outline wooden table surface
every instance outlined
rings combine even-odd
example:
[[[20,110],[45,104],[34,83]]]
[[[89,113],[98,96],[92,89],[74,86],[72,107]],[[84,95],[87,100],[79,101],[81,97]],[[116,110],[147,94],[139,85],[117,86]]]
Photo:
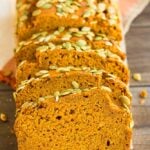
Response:
[[[135,124],[133,135],[133,140],[134,150],[150,150],[150,4],[149,4],[142,14],[134,21],[126,37],[127,50],[127,54],[130,70],[131,68],[131,74],[134,73],[141,73],[142,77],[142,81],[138,82],[136,82],[131,79],[131,83],[130,87],[133,94],[133,106],[132,110]],[[14,102],[12,98],[12,90],[7,86],[3,84],[0,84],[0,112],[3,112],[7,114],[8,118],[8,122],[4,123],[0,121],[0,150],[17,150],[15,134],[12,134],[12,128],[14,121],[15,110],[15,106]],[[149,95],[144,105],[139,104],[139,93],[142,89],[146,89],[145,88],[149,91]]]

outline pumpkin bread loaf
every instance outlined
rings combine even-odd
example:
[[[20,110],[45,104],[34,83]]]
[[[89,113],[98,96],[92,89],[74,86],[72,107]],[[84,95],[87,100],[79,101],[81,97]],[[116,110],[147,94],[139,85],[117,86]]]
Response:
[[[111,55],[108,58],[107,53],[106,53],[102,51],[86,51],[78,50],[80,51],[74,50],[59,49],[53,50],[49,50],[49,49],[47,50],[37,51],[36,56],[37,62],[40,68],[44,69],[44,70],[49,68],[51,66],[59,66],[57,67],[72,66],[79,67],[84,66],[92,68],[101,69],[107,71],[107,72],[117,76],[119,79],[126,83],[128,83],[129,79],[129,71],[126,65],[119,59]]]
[[[81,27],[86,26],[90,27],[96,32],[100,32],[105,34],[118,41],[122,40],[122,34],[120,24],[120,19],[118,5],[116,1],[112,0],[101,0],[103,1],[95,0],[76,0],[72,1],[68,0],[44,0],[46,1],[40,0],[18,0],[17,5],[18,18],[17,29],[17,36],[19,40],[19,41],[27,39],[33,34],[38,32],[45,31],[49,31],[54,30],[61,26],[68,27]]]
[[[124,61],[126,56],[120,47],[122,39],[121,23],[117,0],[17,0],[17,25],[16,29],[18,44],[15,50],[15,56],[17,64],[16,79],[16,90],[14,97],[16,104],[16,118],[14,128],[18,143],[18,150],[130,150],[133,124],[132,116],[130,111],[132,100],[132,96],[128,87],[130,72]]]
[[[88,150],[130,150],[130,141],[132,133],[131,131],[132,129],[131,123],[132,119],[131,115],[127,108],[123,108],[113,103],[112,98],[109,93],[104,91],[100,89],[91,89],[89,90],[81,91],[77,93],[63,95],[63,93],[60,93],[61,97],[57,98],[54,96],[44,97],[39,99],[35,102],[28,102],[24,103],[20,109],[17,115],[14,128],[17,137],[18,145],[18,150],[30,150],[28,149],[37,150]]]
[[[48,71],[49,70],[41,70],[38,72],[33,76],[31,72],[30,77],[32,77],[28,80],[25,80],[20,83],[17,89],[15,94],[16,100],[16,105],[18,109],[24,102],[29,101],[36,101],[39,97],[49,95],[51,95],[57,91],[61,91],[72,88],[79,89],[95,87],[101,87],[111,92],[115,100],[119,97],[125,97],[131,101],[131,95],[126,85],[122,82],[116,78],[109,74],[101,70],[89,70],[89,68],[84,67],[83,69],[75,68],[71,68],[69,72],[68,67],[64,68],[59,68]],[[120,100],[115,102],[120,104]],[[22,74],[26,74],[23,70]]]
[[[95,50],[102,49],[110,51],[112,53],[117,55],[123,60],[125,59],[125,55],[120,48],[120,46],[118,42],[111,40],[106,36],[103,34],[95,34],[94,31],[93,33],[89,27],[82,27],[81,29],[75,28],[70,28],[66,29],[63,27],[58,28],[58,30],[52,31],[48,33],[49,32],[43,32],[34,34],[29,40],[25,41],[21,41],[16,49],[15,53],[16,52],[15,56],[16,58],[17,64],[22,61],[25,60],[33,61],[35,58],[36,49],[44,48],[48,47],[52,49],[53,49],[59,45],[61,44],[62,47],[65,48],[69,49],[74,48],[81,48],[85,50],[88,49]]]

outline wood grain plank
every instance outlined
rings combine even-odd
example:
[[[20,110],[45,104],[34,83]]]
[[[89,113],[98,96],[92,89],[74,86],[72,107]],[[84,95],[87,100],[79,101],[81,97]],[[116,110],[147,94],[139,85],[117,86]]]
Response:
[[[7,115],[8,119],[9,120],[5,123],[1,121],[0,122],[0,150],[15,150],[17,149],[16,138],[14,134],[12,134],[12,130],[14,122],[15,110],[15,104],[12,97],[12,91],[0,91],[0,113],[5,113]]]
[[[150,51],[150,41],[149,43],[150,35],[150,27],[141,28],[139,27],[132,27],[126,37],[127,45],[127,54],[130,70],[131,68],[131,74],[139,72],[137,73],[139,73],[143,74],[144,78],[146,75],[146,80],[144,79],[145,80],[147,85],[150,85]],[[131,85],[133,84],[134,86],[135,82],[134,81],[133,83],[131,79]],[[142,80],[141,83],[142,85]]]
[[[150,86],[148,87],[142,86],[144,87],[140,86],[142,87],[131,87],[130,89],[133,96],[132,105],[134,106],[145,106],[150,107]],[[139,95],[139,93],[144,89],[146,89],[148,93],[148,97],[146,98],[145,99],[145,103],[142,105],[140,103],[140,99],[141,99]]]
[[[150,127],[144,127],[142,128],[134,128],[133,137],[134,137],[133,140],[134,149],[137,150],[149,150],[150,148],[150,137],[149,139],[150,135]]]

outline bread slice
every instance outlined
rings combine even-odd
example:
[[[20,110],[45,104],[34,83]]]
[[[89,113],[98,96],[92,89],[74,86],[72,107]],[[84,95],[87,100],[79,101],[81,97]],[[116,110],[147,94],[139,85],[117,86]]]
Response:
[[[102,90],[98,88],[92,89],[84,89],[77,93],[61,96],[57,99],[52,96],[40,98],[35,102],[26,102],[21,108],[17,114],[17,116],[14,127],[15,132],[17,137],[18,145],[18,150],[25,150],[29,149],[40,150],[38,149],[47,150],[51,149],[56,150],[102,150],[106,149],[113,150],[129,150],[132,132],[131,128],[132,118],[131,114],[128,110],[113,103],[113,98],[109,93]],[[62,92],[60,95],[64,95]]]
[[[81,27],[86,26],[90,27],[97,32],[100,32],[105,34],[109,36],[113,39],[120,41],[122,38],[122,34],[120,26],[120,20],[119,13],[118,4],[116,1],[112,0],[105,0],[101,1],[97,0],[89,1],[80,0],[72,1],[44,1],[44,2],[40,0],[39,1],[35,0],[29,1],[30,0],[25,0],[23,1],[18,1],[17,8],[18,15],[17,32],[17,36],[19,40],[19,41],[27,39],[34,33],[40,32],[43,31],[49,31],[57,29],[57,28],[62,26],[67,27]]]
[[[105,51],[91,51],[93,50],[85,51],[84,51],[80,49],[76,50],[60,49],[58,48],[54,50],[50,50],[48,49],[43,51],[37,51],[36,56],[37,62],[40,68],[44,69],[48,69],[51,66],[59,66],[57,67],[72,66],[79,67],[84,66],[92,68],[100,69],[105,70],[109,73],[110,73],[116,76],[121,80],[126,83],[128,83],[129,79],[129,71],[126,65],[119,59],[115,57],[113,56],[115,55],[107,55],[107,51],[105,54]]]
[[[108,38],[106,35],[98,33],[94,33],[89,27],[77,28],[69,28],[61,27],[56,30],[49,32],[43,32],[34,34],[31,38],[26,41],[23,41],[19,43],[18,48],[16,48],[16,52],[15,57],[16,55],[17,64],[24,60],[26,60],[33,61],[35,58],[35,53],[37,48],[41,46],[47,45],[48,46],[51,42],[51,47],[52,49],[58,45],[62,44],[64,46],[62,47],[70,48],[74,46],[79,47],[79,45],[82,45],[83,48],[94,50],[99,49],[104,49],[109,51],[112,53],[118,55],[123,61],[125,58],[125,54],[120,48],[119,43]]]
[[[81,89],[85,88],[98,87],[102,87],[111,92],[112,92],[114,98],[115,97],[116,98],[124,96],[131,101],[131,95],[126,84],[125,84],[115,77],[110,74],[109,74],[102,70],[91,69],[87,67],[79,68],[70,66],[66,67],[58,67],[54,66],[49,70],[36,70],[34,66],[37,65],[33,63],[33,65],[28,63],[29,64],[26,64],[24,68],[20,69],[18,69],[17,76],[18,74],[17,79],[22,78],[26,79],[28,80],[24,80],[18,84],[18,87],[15,94],[16,100],[16,105],[18,109],[24,102],[29,101],[34,101],[38,99],[38,98],[42,96],[51,95],[57,91],[62,91],[68,89],[74,88],[76,89],[80,88]],[[120,101],[116,101],[116,103],[121,105]],[[26,68],[30,68],[27,71]]]

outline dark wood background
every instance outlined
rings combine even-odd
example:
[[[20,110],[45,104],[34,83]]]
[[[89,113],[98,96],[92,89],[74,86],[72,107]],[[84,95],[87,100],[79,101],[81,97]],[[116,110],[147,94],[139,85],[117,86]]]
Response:
[[[130,70],[131,68],[131,73],[141,73],[142,77],[142,81],[138,82],[137,82],[132,79],[131,80],[131,85],[130,85],[133,96],[133,109],[132,109],[135,125],[133,135],[133,140],[134,150],[150,150],[150,4],[149,4],[142,14],[137,18],[136,18],[131,27],[126,37],[127,50],[127,54]],[[149,94],[147,99],[146,100],[144,105],[140,105],[139,102],[139,92],[143,89],[147,89]]]
[[[142,77],[142,81],[138,82],[135,82],[135,81],[131,79],[131,85],[130,83],[131,90],[133,94],[133,106],[132,110],[135,123],[135,125],[133,135],[133,140],[134,150],[150,150],[150,4],[149,4],[142,14],[134,21],[126,37],[127,50],[127,54],[130,70],[131,68],[131,74],[134,73],[141,73]],[[12,128],[14,121],[15,110],[15,106],[14,102],[12,98],[12,90],[7,86],[3,84],[0,84],[0,112],[3,112],[7,114],[8,118],[8,122],[4,123],[0,121],[0,150],[17,150],[15,134],[12,134]],[[139,102],[139,93],[142,89],[146,89],[145,88],[149,91],[149,95],[144,105],[140,105]]]

